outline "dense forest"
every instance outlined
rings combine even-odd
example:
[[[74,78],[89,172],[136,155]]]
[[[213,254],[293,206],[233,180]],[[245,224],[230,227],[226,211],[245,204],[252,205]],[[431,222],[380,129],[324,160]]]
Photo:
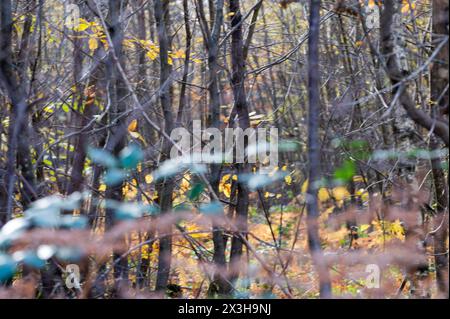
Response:
[[[448,253],[449,41],[448,0],[352,0],[346,1],[292,0],[0,0],[0,298],[76,299],[149,298],[197,299],[212,298],[277,299],[332,298],[448,298]]]

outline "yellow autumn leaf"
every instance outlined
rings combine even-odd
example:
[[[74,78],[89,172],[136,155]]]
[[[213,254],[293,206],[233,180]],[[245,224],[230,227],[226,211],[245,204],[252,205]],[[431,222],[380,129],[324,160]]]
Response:
[[[302,184],[301,191],[302,193],[306,193],[308,188],[309,183],[308,180],[308,179]]]
[[[325,188],[320,188],[318,192],[318,198],[320,202],[324,202],[330,199],[329,193],[327,189]]]
[[[219,192],[223,193],[228,199],[231,195],[231,180],[237,180],[237,175],[235,175],[231,176],[231,174],[225,174],[222,178],[219,184]]]
[[[363,224],[359,226],[359,230],[362,232],[364,232],[369,229],[371,225],[367,224]]]
[[[342,186],[337,187],[333,188],[332,192],[333,196],[336,201],[340,201],[350,197],[350,194],[346,188]]]
[[[408,13],[416,8],[416,4],[412,1],[406,0],[403,1],[403,5],[401,11],[401,12],[405,14]]]
[[[397,219],[397,220],[390,224],[390,230],[393,235],[397,238],[403,240],[404,238],[404,228],[401,221]]]
[[[209,235],[205,232],[206,233],[195,233],[203,230],[196,224],[192,223],[188,224],[187,224],[185,228],[186,232],[189,233],[190,237],[198,239],[205,238],[209,237],[207,236]]]
[[[356,191],[356,195],[360,197],[363,202],[364,202],[368,201],[369,197],[369,195],[367,191],[363,188],[360,189]]]
[[[153,181],[153,176],[150,174],[149,174],[145,176],[145,181],[147,184],[151,184]]]
[[[360,175],[356,175],[353,177],[353,181],[356,182],[365,182],[365,179]]]
[[[190,183],[191,178],[190,174],[185,174],[182,179],[180,185],[180,194],[184,194],[187,190],[189,190],[191,186],[191,181]]]
[[[129,132],[130,135],[134,138],[140,140],[144,145],[148,145],[147,144],[145,140],[142,135],[138,132]]]
[[[137,188],[130,185],[126,185],[122,188],[122,192],[126,199],[130,200],[135,199],[138,193],[138,189]]]
[[[135,119],[131,121],[128,127],[128,131],[131,132],[136,132],[138,124],[138,123],[137,119]]]
[[[83,20],[85,21],[80,21],[80,23],[72,29],[75,31],[78,32],[82,32],[86,30],[90,27],[90,25],[87,21]],[[82,20],[81,18],[80,20]]]
[[[106,191],[106,186],[107,188],[106,184],[102,184],[100,185],[98,190],[102,192],[105,191]]]
[[[173,56],[176,58],[184,58],[182,59],[186,58],[186,55],[184,51],[183,50],[179,50],[175,52],[174,51]]]
[[[230,198],[231,194],[231,184],[229,183],[224,183],[226,184],[219,185],[219,191],[223,193],[227,198]]]
[[[275,197],[278,198],[278,195],[275,194],[270,192],[265,192],[264,197],[267,198],[271,198]]]
[[[149,59],[153,61],[154,60],[156,59],[158,55],[156,54],[158,53],[152,50],[148,51],[147,51],[146,55]]]
[[[89,48],[91,51],[95,51],[98,47],[98,42],[96,38],[91,37],[89,40]]]
[[[287,185],[291,185],[292,183],[292,177],[293,176],[289,175],[284,178],[284,179]]]

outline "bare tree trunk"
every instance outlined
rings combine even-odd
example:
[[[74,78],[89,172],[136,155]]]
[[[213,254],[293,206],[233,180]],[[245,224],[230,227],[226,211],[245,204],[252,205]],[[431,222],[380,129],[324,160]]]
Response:
[[[126,131],[127,133],[126,119],[122,116],[127,110],[126,100],[125,99],[128,92],[115,62],[114,55],[116,56],[120,64],[124,67],[123,48],[123,28],[120,21],[121,13],[125,8],[126,4],[126,0],[109,0],[109,12],[107,20],[108,30],[113,43],[115,52],[111,52],[107,62],[107,66],[109,78],[109,90],[111,105],[111,109],[109,115],[109,122],[116,124],[110,128],[106,144],[106,149],[117,156],[125,146],[126,142]],[[114,268],[115,290],[116,292],[128,285],[128,263],[127,258],[121,258],[121,253],[113,253],[113,260],[116,261],[119,257],[120,261],[115,264]],[[123,197],[123,182],[115,186],[108,186],[105,192],[105,197],[111,200],[122,201]],[[105,223],[106,231],[112,227],[114,220],[114,210],[107,208],[106,210]]]
[[[434,249],[436,269],[436,279],[438,288],[443,297],[449,298],[449,287],[448,278],[449,274],[448,261],[449,256],[448,249],[446,244],[448,240],[448,182],[441,164],[441,158],[433,158],[431,162],[437,207],[437,214],[434,224],[436,231],[434,235]],[[433,64],[431,72],[431,99],[434,104],[438,106],[438,110],[436,111],[436,106],[432,106],[434,112],[440,112],[436,116],[448,114],[449,100],[448,76],[449,58],[449,47],[447,45],[440,49]],[[438,45],[444,36],[449,36],[448,21],[449,6],[448,1],[442,0],[437,0],[433,2],[433,35],[432,37],[434,46]],[[438,140],[432,137],[430,148],[431,151],[440,150],[440,144]]]
[[[17,182],[20,186],[22,204],[25,208],[36,198],[35,177],[31,160],[30,147],[27,141],[29,131],[26,94],[25,89],[19,81],[20,77],[15,70],[12,47],[12,34],[13,26],[11,0],[3,1],[0,5],[1,30],[0,35],[0,80],[8,95],[11,102],[10,121],[8,132],[8,141],[7,166],[3,184],[4,189],[0,198],[0,211],[7,213],[0,217],[0,223],[5,222],[11,218],[13,210],[13,202],[15,186]],[[20,168],[21,175],[19,180],[16,175],[16,165]]]
[[[99,64],[88,79],[87,84],[81,82],[83,66],[83,40],[80,32],[75,32],[73,57],[74,61],[74,79],[76,90],[73,98],[77,103],[76,123],[78,124],[77,130],[83,130],[77,135],[73,144],[74,146],[75,154],[73,154],[71,175],[66,188],[68,194],[82,190],[83,186],[83,171],[85,166],[86,154],[89,133],[85,129],[94,114],[96,108],[94,104],[96,96],[97,82],[101,72],[101,64]],[[98,56],[98,48],[93,56]]]
[[[405,153],[413,148],[412,143],[415,138],[415,123],[431,131],[434,125],[434,134],[448,145],[448,125],[438,119],[434,119],[424,111],[416,107],[416,103],[408,90],[409,84],[406,82],[402,83],[408,74],[407,59],[404,46],[402,16],[402,1],[386,0],[384,4],[380,19],[380,32],[381,52],[383,56],[385,70],[392,84],[397,86],[392,89],[392,98],[398,97],[399,104],[403,108],[395,108],[396,115],[394,129],[396,136],[397,151]],[[426,225],[420,214],[415,222],[405,223],[405,238],[414,247],[413,249],[420,257],[417,262],[406,267],[406,276],[410,283],[410,292],[413,297],[429,297],[429,292],[425,280],[428,276],[428,261],[426,255],[425,229]],[[404,159],[399,163],[400,173],[409,187],[416,187],[417,181],[414,174],[416,165],[416,160]],[[401,204],[405,210],[419,210],[409,197],[405,197],[405,199]]]
[[[181,125],[185,116],[186,108],[188,101],[186,90],[190,66],[191,47],[192,41],[192,33],[190,25],[189,16],[189,6],[187,0],[183,0],[183,15],[185,27],[185,54],[183,71],[182,82],[180,90],[180,94],[179,105],[176,122],[177,127]]]
[[[433,158],[431,162],[432,166],[433,179],[435,192],[435,198],[437,205],[437,215],[433,224],[435,229],[434,238],[434,251],[435,257],[436,279],[438,288],[443,297],[448,298],[449,294],[449,275],[448,260],[449,256],[448,252],[447,243],[449,238],[448,231],[449,224],[448,221],[448,183],[441,164],[441,158]],[[435,151],[440,149],[440,145],[434,137],[433,139],[430,148]]]
[[[209,1],[210,8],[210,16],[214,17],[211,31],[206,20],[204,13],[202,0],[198,2],[198,17],[201,22],[205,46],[208,53],[208,66],[209,76],[208,80],[209,104],[209,111],[207,115],[207,121],[208,127],[219,128],[220,124],[220,101],[219,82],[218,71],[219,73],[218,59],[219,47],[218,47],[220,35],[223,23],[223,14],[224,0],[217,0],[213,7],[213,1]],[[222,227],[213,220],[213,236],[214,252],[213,261],[215,266],[215,270],[211,284],[208,290],[208,295],[213,295],[217,294],[222,295],[227,293],[229,289],[224,271],[226,269],[225,244]],[[211,164],[210,183],[213,191],[218,195],[221,168],[220,164]]]
[[[164,130],[169,136],[174,126],[174,120],[172,110],[171,88],[172,88],[170,79],[172,67],[169,63],[169,52],[171,48],[171,42],[169,34],[169,25],[170,21],[169,8],[169,2],[162,0],[154,0],[154,11],[160,50],[160,90],[159,94],[161,106],[164,117]],[[164,292],[169,281],[171,264],[172,240],[171,236],[163,236],[160,240],[160,245],[158,263],[158,270],[155,289],[159,292]],[[173,178],[165,178],[156,185],[161,212],[164,214],[170,212],[173,203],[172,194],[174,187],[174,182]],[[169,158],[171,144],[167,139],[163,138],[163,145],[160,160],[162,162]],[[173,227],[169,226],[159,230],[160,234],[170,233]]]
[[[308,84],[309,106],[308,129],[308,144],[309,180],[307,194],[307,206],[308,216],[307,220],[308,228],[308,245],[319,277],[320,293],[320,298],[331,298],[331,284],[329,276],[328,268],[323,259],[321,244],[318,228],[318,223],[319,211],[317,194],[321,177],[320,173],[321,169],[320,142],[319,132],[320,122],[320,97],[319,46],[320,24],[320,0],[311,0],[310,7],[309,28],[310,26],[308,45]]]
[[[245,84],[245,67],[242,19],[242,15],[240,9],[240,0],[229,1],[229,12],[233,13],[231,22],[232,34],[231,52],[232,68],[232,74],[231,79],[234,98],[234,109],[238,117],[238,124],[240,128],[244,130],[251,126],[248,113],[248,107]],[[234,222],[238,232],[245,234],[248,227],[247,223],[249,203],[249,191],[246,183],[238,180],[237,193],[237,197],[236,214]],[[232,239],[231,247],[229,277],[232,283],[239,277],[239,270],[242,268],[241,263],[241,258],[243,250],[243,244],[239,236],[234,235]],[[243,164],[237,164],[238,176],[249,172],[249,167],[247,163],[247,158]]]

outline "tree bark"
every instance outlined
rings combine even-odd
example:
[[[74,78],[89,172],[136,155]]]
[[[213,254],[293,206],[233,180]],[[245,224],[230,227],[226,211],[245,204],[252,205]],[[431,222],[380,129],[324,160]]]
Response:
[[[169,52],[171,49],[171,42],[169,34],[169,25],[170,21],[169,8],[169,1],[159,0],[154,0],[154,11],[160,50],[160,79],[159,96],[164,119],[164,131],[170,136],[171,132],[174,127],[174,120],[172,110],[172,102],[171,93],[172,87],[170,79],[172,67],[169,63]],[[171,236],[164,236],[160,239],[157,277],[156,282],[156,291],[160,292],[164,292],[169,282],[171,264],[172,242]],[[163,178],[156,186],[159,204],[162,215],[171,211],[173,202],[172,195],[174,187],[174,182],[173,178]],[[169,141],[163,137],[163,145],[160,160],[161,163],[169,158],[171,145]],[[173,226],[168,226],[163,229],[159,229],[160,234],[166,234],[171,232]]]
[[[251,126],[248,113],[248,107],[245,84],[245,77],[246,63],[244,57],[244,50],[242,20],[242,15],[240,9],[240,0],[233,0],[229,2],[229,12],[233,13],[231,23],[232,32],[231,37],[231,50],[232,72],[231,78],[234,101],[234,109],[238,117],[238,124],[241,129],[244,130]],[[248,186],[242,181],[238,181],[237,192],[237,196],[236,215],[234,221],[237,231],[245,236],[248,226],[247,224],[249,203],[249,193]],[[236,281],[239,276],[240,269],[242,269],[241,260],[243,249],[243,243],[237,234],[232,237],[229,274],[230,283]],[[249,172],[249,167],[246,158],[245,162],[237,165],[238,176],[245,174]],[[247,144],[243,145],[246,149]]]
[[[448,240],[448,181],[441,164],[442,158],[433,158],[431,163],[432,167],[434,187],[435,191],[435,198],[437,205],[436,209],[437,213],[434,224],[436,231],[434,235],[434,249],[436,269],[436,279],[438,288],[443,297],[449,298],[449,287],[448,278],[449,274],[448,261],[448,249],[446,244]],[[446,112],[448,115],[449,99],[448,83],[449,77],[449,47],[446,45],[440,49],[433,64],[431,71],[431,92],[432,108],[437,116],[443,116]],[[449,36],[448,23],[449,5],[447,0],[435,0],[433,4],[432,16],[433,22],[433,33],[432,38],[433,46],[436,47],[444,36]],[[430,151],[434,151],[438,150],[442,147],[436,138],[432,138],[430,147]]]
[[[401,7],[401,1],[389,0],[384,2],[384,4],[380,20],[381,30],[380,28],[381,46],[381,52],[385,60],[385,69],[390,80],[393,85],[400,85],[393,89],[394,96],[400,89],[399,96],[399,101],[409,117],[418,125],[432,132],[442,140],[448,148],[449,144],[449,126],[447,120],[440,118],[432,117],[422,109],[417,108],[415,103],[408,90],[408,83],[399,83],[406,80],[407,72],[402,66],[402,61],[399,57],[399,52],[395,51],[398,46],[398,33],[401,30],[396,30],[396,24],[401,28],[401,23],[395,20],[401,19],[401,14],[399,11]]]
[[[109,11],[107,21],[108,31],[114,47],[114,53],[110,51],[107,63],[107,71],[109,79],[109,98],[111,102],[111,109],[109,113],[109,122],[114,124],[109,131],[105,148],[117,157],[126,144],[126,135],[127,131],[126,118],[121,115],[127,111],[126,97],[128,92],[117,65],[114,60],[114,54],[123,68],[125,60],[123,56],[123,28],[120,21],[121,14],[125,8],[127,0],[109,0]],[[128,262],[127,258],[120,258],[121,254],[119,253],[113,253],[113,260],[121,259],[114,265],[115,293],[128,285]],[[115,186],[108,186],[105,192],[105,197],[110,200],[118,201],[122,201],[123,197],[123,182]],[[114,210],[107,208],[105,214],[105,224],[106,230],[110,229],[113,225],[114,221]]]
[[[309,27],[308,54],[308,86],[309,106],[308,129],[308,144],[309,180],[307,194],[307,208],[308,216],[307,220],[308,230],[308,244],[319,278],[320,298],[331,298],[331,284],[329,276],[328,268],[323,259],[321,244],[318,227],[319,208],[318,205],[318,184],[321,179],[321,166],[319,127],[320,127],[320,97],[319,46],[320,24],[320,0],[311,0],[310,5]]]
[[[0,5],[0,16],[1,20],[0,31],[0,80],[6,91],[11,102],[10,119],[8,131],[8,140],[7,163],[6,171],[3,182],[2,196],[0,196],[0,212],[4,212],[0,219],[0,223],[4,223],[12,217],[14,192],[16,183],[20,184],[21,198],[23,208],[26,209],[29,204],[36,199],[35,176],[31,160],[30,144],[27,143],[29,132],[26,91],[21,82],[19,81],[20,77],[16,70],[17,64],[13,58],[12,39],[13,25],[11,0],[5,0]],[[16,175],[16,167],[20,167],[21,177],[19,180]]]

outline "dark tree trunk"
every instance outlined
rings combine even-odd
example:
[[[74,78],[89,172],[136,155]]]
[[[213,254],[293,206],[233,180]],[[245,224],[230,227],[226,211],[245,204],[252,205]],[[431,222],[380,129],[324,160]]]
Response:
[[[74,61],[74,79],[76,90],[73,100],[77,102],[76,122],[78,125],[76,129],[80,131],[76,137],[74,143],[74,153],[72,161],[72,166],[71,175],[66,188],[68,194],[82,190],[84,181],[83,172],[85,164],[87,146],[89,139],[89,134],[86,128],[93,116],[96,109],[94,104],[96,96],[97,82],[101,69],[101,64],[98,65],[89,78],[87,84],[81,82],[83,66],[83,40],[80,32],[75,32],[73,57]],[[98,57],[97,51],[93,54]]]
[[[128,92],[113,55],[124,68],[123,45],[123,28],[120,21],[121,13],[125,8],[126,1],[109,0],[109,13],[107,21],[108,29],[114,48],[114,52],[109,52],[110,56],[107,62],[111,108],[109,115],[109,122],[116,124],[110,128],[106,144],[106,149],[117,156],[126,144],[126,135],[127,131],[126,118],[122,116],[127,110],[126,100],[125,99]],[[116,292],[128,285],[128,262],[127,258],[121,258],[119,262],[115,263],[114,269],[115,287]],[[108,186],[105,192],[105,197],[111,200],[122,201],[123,197],[123,182],[116,186]],[[114,210],[107,208],[106,210],[105,223],[106,231],[112,227],[114,220]],[[121,253],[113,253],[114,262],[120,258]]]
[[[0,223],[4,223],[11,218],[13,210],[13,201],[16,183],[20,184],[21,199],[23,208],[26,208],[32,201],[36,199],[35,176],[31,160],[30,146],[28,143],[29,132],[26,91],[20,80],[20,74],[24,75],[24,71],[17,74],[16,69],[18,64],[14,62],[12,46],[12,35],[13,25],[11,0],[1,1],[0,8],[1,29],[0,34],[0,80],[7,93],[11,103],[10,116],[10,120],[8,132],[8,141],[7,164],[5,176],[3,178],[2,188],[0,199],[0,211],[5,212],[0,218]],[[16,166],[20,168],[21,175],[16,177]]]
[[[169,2],[162,0],[154,0],[154,11],[160,50],[160,83],[159,94],[161,106],[164,118],[164,131],[170,136],[171,132],[174,127],[174,119],[172,111],[172,106],[171,91],[172,87],[170,78],[172,69],[169,63],[169,52],[171,49],[171,42],[169,34],[169,25],[170,21],[169,8]],[[158,292],[164,292],[169,282],[171,264],[172,236],[163,236],[160,240],[157,278],[155,287]],[[174,182],[173,178],[163,178],[157,185],[158,199],[161,211],[164,214],[170,212],[173,203],[172,194],[174,187]],[[160,158],[161,163],[168,159],[170,154],[171,144],[167,139],[163,138],[163,146]],[[160,234],[169,234],[173,227],[169,226],[158,230]]]
[[[435,220],[434,226],[437,230],[434,236],[434,249],[436,269],[436,277],[438,288],[443,297],[449,298],[449,287],[448,278],[449,274],[448,261],[448,249],[446,244],[448,240],[448,183],[447,178],[441,164],[441,158],[434,158],[432,161],[432,168],[435,193],[435,197],[437,205],[437,216]],[[448,79],[449,55],[449,46],[445,45],[437,54],[431,72],[431,99],[434,104],[432,108],[435,112],[436,117],[444,117],[448,112],[449,102]],[[437,0],[433,2],[433,45],[436,46],[442,41],[445,36],[449,37],[449,22],[448,18],[449,10],[449,5],[447,0]],[[441,148],[440,144],[436,138],[432,138],[431,145],[431,151],[439,150]],[[436,109],[436,105],[438,106],[438,112]]]
[[[308,245],[319,277],[320,293],[320,298],[331,298],[331,284],[329,276],[328,268],[323,259],[321,243],[318,228],[319,207],[318,206],[318,184],[321,179],[321,165],[319,127],[320,129],[320,97],[319,46],[320,24],[320,0],[311,0],[310,7],[309,28],[310,26],[308,45],[308,87],[309,105],[308,128],[308,146],[309,180],[306,200],[308,216],[307,220],[308,228]]]
[[[240,9],[240,0],[229,1],[229,11],[233,13],[231,22],[232,34],[231,52],[232,68],[232,74],[231,79],[234,98],[234,109],[238,117],[238,124],[240,128],[244,130],[250,127],[250,122],[248,112],[248,107],[245,84],[245,67],[242,21],[242,15]],[[237,196],[236,215],[234,221],[237,231],[245,235],[248,227],[247,223],[249,203],[249,191],[247,186],[244,182],[240,181],[237,188]],[[232,283],[239,277],[239,271],[241,268],[241,258],[243,250],[243,243],[238,235],[233,235],[231,246],[229,278]],[[241,164],[237,164],[238,175],[246,174],[250,170],[245,158],[245,162]]]
[[[209,111],[207,115],[207,121],[208,127],[219,128],[220,124],[220,104],[218,55],[219,51],[218,45],[223,22],[223,14],[224,0],[217,0],[213,6],[213,1],[209,1],[210,8],[210,16],[215,17],[212,26],[212,30],[210,30],[204,14],[203,3],[199,1],[199,18],[202,24],[205,46],[208,52],[208,66],[209,76],[208,80],[209,104]],[[213,235],[214,253],[213,260],[215,267],[214,276],[208,291],[210,296],[217,294],[222,295],[227,293],[230,289],[223,271],[226,269],[225,244],[223,233],[223,228],[213,220]],[[220,164],[211,164],[210,183],[213,191],[217,194],[219,193],[220,170],[221,172]],[[211,199],[215,198],[212,193]]]
[[[185,27],[185,54],[183,71],[182,82],[180,90],[180,94],[179,105],[176,122],[177,127],[181,126],[182,122],[185,117],[186,108],[188,103],[187,92],[186,88],[187,84],[190,67],[191,46],[192,38],[192,32],[189,19],[189,6],[187,0],[183,0],[183,15]]]

